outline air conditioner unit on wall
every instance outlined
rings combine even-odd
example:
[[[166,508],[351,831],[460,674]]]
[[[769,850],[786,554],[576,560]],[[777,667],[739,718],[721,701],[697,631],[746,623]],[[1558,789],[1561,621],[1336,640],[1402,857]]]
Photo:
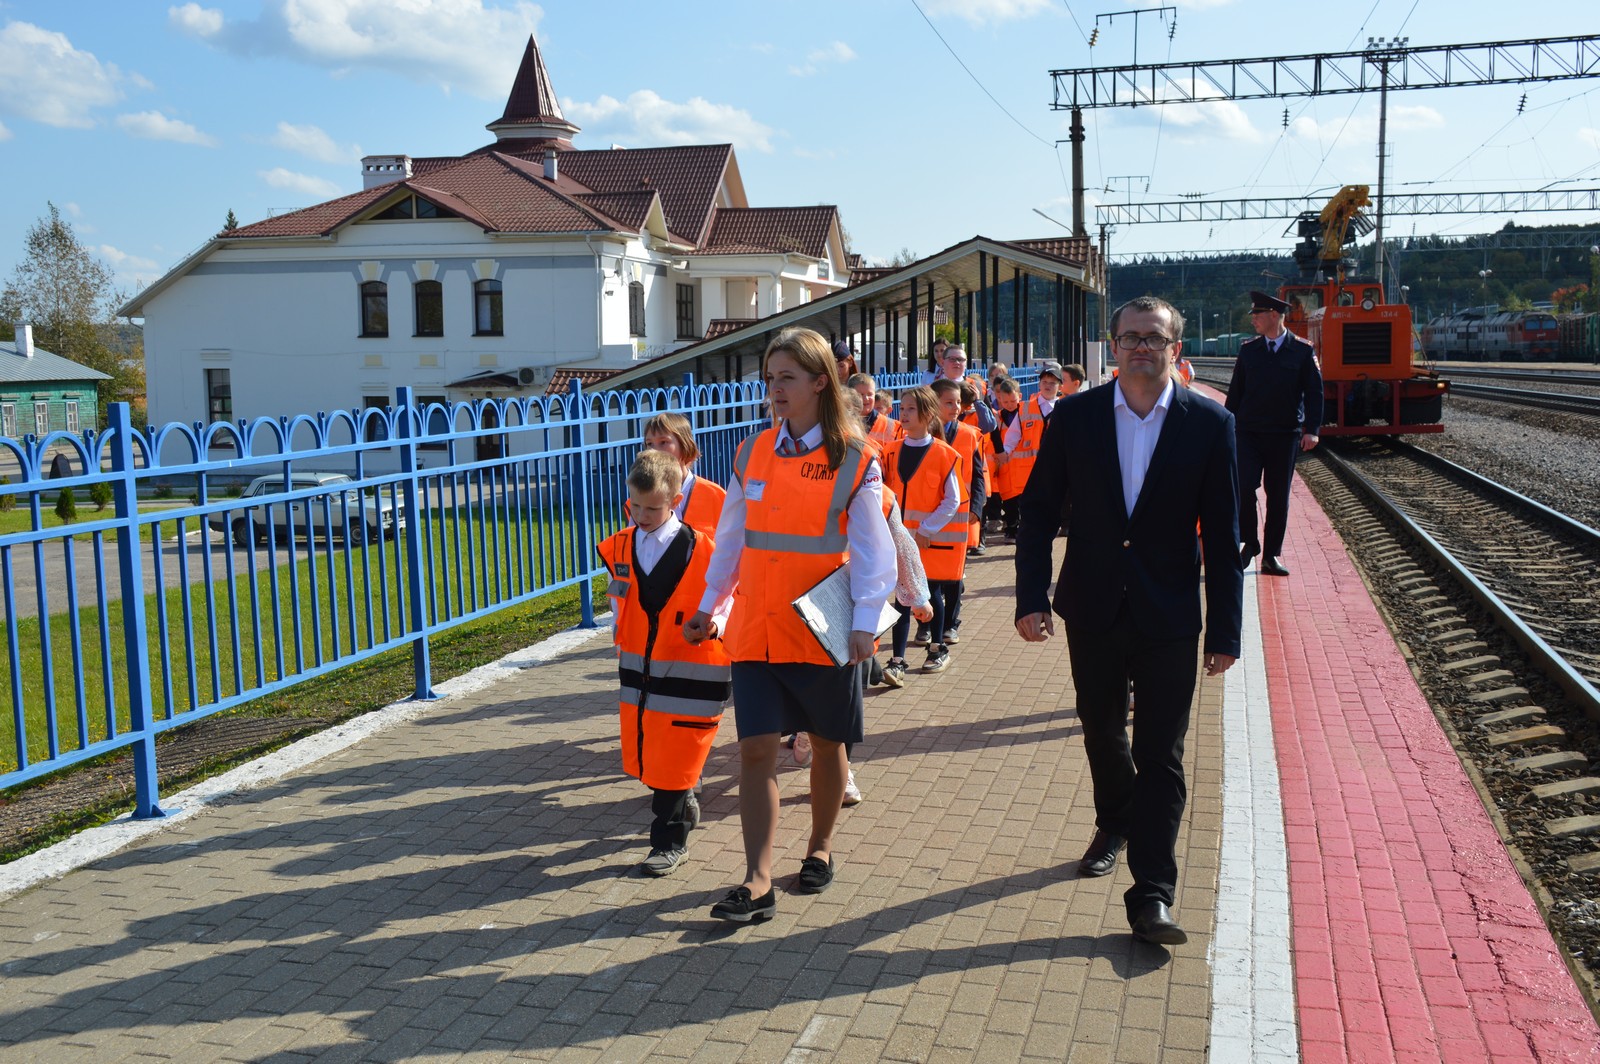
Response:
[[[524,367],[517,370],[516,379],[519,386],[528,387],[539,383],[540,371],[533,367]]]

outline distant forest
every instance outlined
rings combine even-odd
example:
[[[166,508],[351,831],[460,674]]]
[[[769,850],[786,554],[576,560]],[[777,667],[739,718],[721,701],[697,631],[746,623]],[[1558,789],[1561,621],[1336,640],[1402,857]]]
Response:
[[[1473,305],[1552,303],[1558,290],[1589,284],[1592,275],[1590,247],[1600,243],[1600,221],[1581,225],[1530,227],[1509,223],[1495,234],[1460,237],[1410,237],[1388,240],[1387,282],[1391,298],[1403,284],[1419,325],[1435,316]],[[1199,331],[1198,315],[1204,314],[1206,336],[1249,330],[1247,293],[1253,289],[1272,291],[1284,280],[1299,279],[1290,251],[1294,238],[1286,236],[1281,253],[1153,257],[1111,266],[1110,297],[1112,307],[1141,294],[1156,294],[1173,301],[1189,318],[1188,335],[1194,339]],[[1374,244],[1370,241],[1356,249],[1358,266],[1351,276],[1372,278]]]

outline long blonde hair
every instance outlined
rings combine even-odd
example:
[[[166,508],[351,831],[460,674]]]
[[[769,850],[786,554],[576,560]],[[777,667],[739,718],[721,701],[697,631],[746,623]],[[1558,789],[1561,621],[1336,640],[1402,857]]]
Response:
[[[818,395],[818,413],[830,469],[837,470],[844,460],[848,440],[862,443],[863,435],[860,416],[852,413],[836,370],[831,347],[826,339],[813,330],[801,327],[783,329],[770,343],[763,357],[763,379],[774,353],[783,352],[793,359],[802,372],[824,379],[824,388]]]

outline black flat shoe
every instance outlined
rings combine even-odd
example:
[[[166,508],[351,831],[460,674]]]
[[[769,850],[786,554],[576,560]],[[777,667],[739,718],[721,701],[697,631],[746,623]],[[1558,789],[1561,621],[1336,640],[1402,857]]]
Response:
[[[1282,576],[1289,575],[1289,570],[1277,556],[1264,556],[1259,570],[1264,574]]]
[[[742,885],[729,892],[726,897],[711,908],[710,913],[711,918],[740,923],[758,922],[771,919],[775,913],[775,895],[771,887],[761,898],[753,898],[749,889]]]
[[[1259,547],[1252,546],[1247,544],[1241,548],[1240,555],[1241,568],[1247,568],[1254,557],[1260,553]]]
[[[1106,875],[1114,870],[1120,853],[1126,844],[1125,838],[1098,829],[1095,835],[1080,861],[1078,872],[1081,877],[1098,877]]]
[[[801,870],[797,879],[797,886],[800,893],[819,894],[827,890],[833,880],[833,867],[830,858],[825,860],[809,856],[802,861]]]
[[[1131,929],[1134,936],[1144,941],[1162,945],[1181,945],[1188,941],[1188,935],[1173,918],[1167,906],[1159,901],[1145,902],[1130,918]]]

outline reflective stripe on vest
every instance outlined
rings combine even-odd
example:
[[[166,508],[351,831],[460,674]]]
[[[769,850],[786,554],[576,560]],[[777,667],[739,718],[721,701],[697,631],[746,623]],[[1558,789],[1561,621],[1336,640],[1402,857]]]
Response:
[[[848,549],[848,534],[841,529],[842,519],[855,492],[865,456],[861,450],[847,447],[845,456],[834,476],[834,485],[829,505],[824,532],[818,535],[810,535],[752,530],[747,526],[745,532],[745,547],[754,549],[816,555],[837,554]],[[799,455],[781,456],[781,461],[793,461],[806,455],[825,451],[819,447]],[[741,487],[743,487],[743,471],[740,469]]]

